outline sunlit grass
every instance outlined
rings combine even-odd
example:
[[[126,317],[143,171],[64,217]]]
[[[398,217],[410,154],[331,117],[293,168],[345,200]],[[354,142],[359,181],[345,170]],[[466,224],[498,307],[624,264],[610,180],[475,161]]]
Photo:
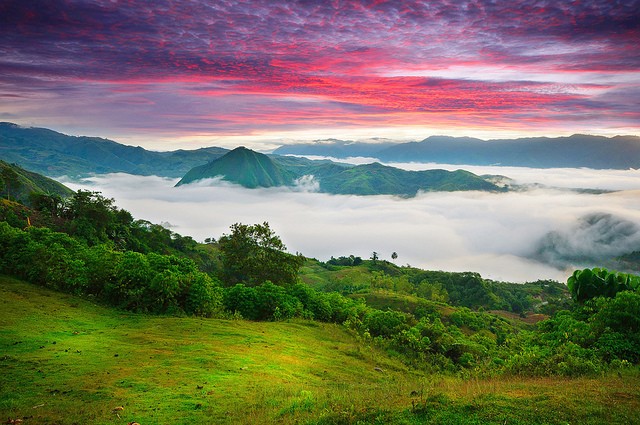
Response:
[[[306,321],[280,322],[276,323],[147,316],[117,311],[11,279],[0,277],[0,418],[24,418],[24,424],[125,424],[134,420],[141,424],[213,424],[374,423],[561,424],[640,423],[640,374],[634,369],[595,378],[528,378],[502,377],[483,379],[423,374],[409,369],[398,360],[361,341],[340,326]]]

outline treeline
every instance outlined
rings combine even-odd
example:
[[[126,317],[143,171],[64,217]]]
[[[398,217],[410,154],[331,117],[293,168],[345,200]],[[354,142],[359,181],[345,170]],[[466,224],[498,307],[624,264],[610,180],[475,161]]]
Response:
[[[328,270],[335,271],[364,264],[371,277],[366,281],[352,279],[348,276],[342,279],[338,279],[326,286],[328,290],[338,291],[344,294],[352,294],[372,290],[386,290],[401,294],[415,295],[428,300],[444,302],[453,306],[467,307],[476,310],[502,310],[520,314],[534,310],[539,313],[550,314],[570,307],[568,292],[566,285],[550,280],[541,280],[519,284],[504,282],[498,282],[482,278],[480,274],[472,272],[451,272],[423,270],[407,266],[401,267],[384,260],[364,261],[353,256],[334,258],[321,265]]]
[[[90,296],[116,307],[134,311],[167,314],[185,313],[212,316],[220,309],[222,296],[219,284],[207,274],[200,271],[192,260],[174,255],[163,255],[151,252],[147,254],[131,251],[119,251],[106,244],[89,245],[66,234],[45,228],[31,226],[24,230],[12,227],[5,222],[0,222],[0,269],[2,273],[18,277],[29,282],[76,295]]]

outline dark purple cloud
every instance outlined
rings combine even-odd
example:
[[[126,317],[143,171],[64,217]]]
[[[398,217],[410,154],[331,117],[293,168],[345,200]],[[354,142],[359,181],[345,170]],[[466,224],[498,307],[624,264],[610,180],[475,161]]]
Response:
[[[612,111],[627,111],[611,125],[623,128],[638,128],[640,116],[637,100],[623,93],[638,92],[640,67],[640,1],[524,1],[498,2],[486,0],[388,1],[183,1],[173,0],[139,1],[6,0],[0,3],[0,95],[4,100],[23,96],[21,103],[6,102],[2,112],[23,117],[23,122],[44,119],[53,113],[46,108],[60,108],[66,97],[72,97],[78,123],[86,116],[86,127],[106,124],[113,116],[112,125],[123,130],[184,127],[196,117],[212,124],[204,127],[212,133],[228,131],[228,123],[238,132],[242,123],[255,131],[319,125],[369,125],[373,123],[399,125],[420,122],[455,124],[455,119],[442,113],[457,115],[461,125],[488,127],[521,119],[522,129],[537,127],[545,121],[552,130],[574,123],[579,131],[585,116],[607,116]],[[139,124],[118,118],[128,115],[117,108],[138,114]],[[528,116],[538,117],[539,121],[527,121]],[[46,98],[50,105],[38,104]]]

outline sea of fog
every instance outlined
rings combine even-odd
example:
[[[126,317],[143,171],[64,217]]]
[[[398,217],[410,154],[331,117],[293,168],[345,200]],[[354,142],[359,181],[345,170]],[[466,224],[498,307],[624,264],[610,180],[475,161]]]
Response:
[[[165,225],[175,232],[191,236],[198,241],[228,233],[230,225],[237,222],[252,224],[267,221],[287,246],[288,250],[325,261],[332,256],[353,255],[369,258],[374,251],[383,259],[390,260],[391,252],[398,252],[397,264],[447,271],[475,271],[490,279],[519,282],[547,279],[565,280],[575,266],[565,258],[582,257],[595,259],[640,250],[640,170],[540,169],[513,167],[491,167],[432,164],[391,164],[397,167],[413,170],[435,168],[468,170],[478,174],[497,174],[510,177],[520,184],[538,183],[549,187],[509,193],[453,192],[422,193],[415,197],[330,195],[313,192],[314,184],[291,188],[247,189],[215,178],[175,188],[176,179],[122,174],[97,175],[80,181],[64,181],[70,188],[99,191],[138,218]],[[617,191],[603,194],[581,193],[560,188],[584,188]],[[541,256],[535,253],[551,241],[558,246]],[[347,162],[358,163],[371,162],[366,158],[354,158]],[[608,217],[594,225],[592,217]]]

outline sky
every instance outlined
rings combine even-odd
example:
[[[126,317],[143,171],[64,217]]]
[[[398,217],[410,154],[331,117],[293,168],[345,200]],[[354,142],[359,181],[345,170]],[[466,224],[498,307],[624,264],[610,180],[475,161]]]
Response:
[[[526,191],[499,193],[477,192],[440,192],[422,193],[415,197],[329,195],[310,191],[310,187],[248,189],[216,179],[175,187],[177,180],[151,176],[135,176],[124,174],[97,175],[81,181],[66,181],[72,189],[96,190],[116,199],[116,205],[129,211],[137,218],[160,224],[182,235],[189,235],[200,242],[209,237],[217,239],[235,223],[252,224],[267,221],[276,234],[281,237],[289,252],[296,252],[325,261],[333,257],[353,255],[369,258],[375,250],[381,259],[391,260],[391,252],[398,252],[397,264],[435,270],[479,272],[485,278],[515,282],[552,279],[564,282],[576,268],[603,266],[602,260],[638,250],[640,246],[640,170],[546,169],[543,182],[549,186],[578,188],[586,186],[616,191],[597,195],[557,189],[536,187]],[[521,184],[540,182],[540,170],[509,167],[509,175]],[[475,173],[492,173],[496,167],[475,167]]]
[[[640,0],[477,0],[391,1],[165,0],[143,1],[107,0],[1,0],[0,5],[0,120],[28,126],[46,127],[69,134],[107,137],[122,143],[158,150],[212,146],[234,147],[240,145],[267,151],[281,144],[332,137],[353,140],[381,137],[397,140],[419,140],[437,134],[491,138],[582,133],[608,135],[640,133]]]

